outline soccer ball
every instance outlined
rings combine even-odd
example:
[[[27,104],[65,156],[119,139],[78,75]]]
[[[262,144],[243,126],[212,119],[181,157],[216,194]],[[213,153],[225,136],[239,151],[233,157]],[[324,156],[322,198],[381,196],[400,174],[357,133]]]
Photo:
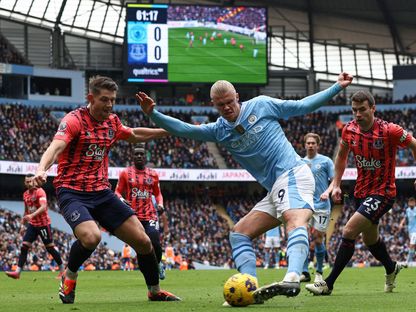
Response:
[[[257,279],[251,275],[247,274],[237,273],[229,278],[224,285],[223,295],[226,301],[232,306],[246,306],[254,303],[253,293],[258,287]]]

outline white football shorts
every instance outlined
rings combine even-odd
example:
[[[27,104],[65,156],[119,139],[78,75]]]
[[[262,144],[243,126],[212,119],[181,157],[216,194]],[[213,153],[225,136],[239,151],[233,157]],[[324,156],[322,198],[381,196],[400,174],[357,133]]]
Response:
[[[298,209],[305,208],[314,211],[313,196],[315,188],[315,180],[311,170],[307,164],[304,164],[291,169],[279,177],[274,184],[271,191],[259,202],[252,208],[255,210],[265,212],[274,217],[282,221],[282,215],[286,210],[293,209]]]

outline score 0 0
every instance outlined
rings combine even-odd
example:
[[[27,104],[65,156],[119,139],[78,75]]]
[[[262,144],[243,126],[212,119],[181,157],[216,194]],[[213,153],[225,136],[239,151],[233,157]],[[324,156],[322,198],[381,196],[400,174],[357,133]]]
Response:
[[[148,63],[168,63],[168,26],[165,24],[148,24],[147,29],[148,59]]]

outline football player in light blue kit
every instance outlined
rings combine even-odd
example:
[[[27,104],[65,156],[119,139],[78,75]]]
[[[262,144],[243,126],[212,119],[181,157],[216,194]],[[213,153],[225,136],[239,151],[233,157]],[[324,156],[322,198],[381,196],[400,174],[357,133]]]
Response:
[[[264,268],[267,269],[269,268],[270,260],[273,253],[274,253],[275,259],[275,268],[279,268],[279,257],[280,259],[279,251],[281,244],[281,234],[280,227],[276,227],[267,231],[265,235],[265,244],[264,246],[265,250],[264,254],[265,258],[265,261]]]
[[[235,225],[230,235],[230,241],[234,261],[240,272],[256,276],[256,257],[252,244],[252,239],[285,222],[288,234],[287,253],[289,260],[288,270],[282,282],[274,283],[257,289],[253,294],[256,303],[260,303],[277,295],[296,296],[300,290],[300,276],[303,264],[307,256],[309,247],[307,227],[313,212],[313,194],[315,187],[315,182],[310,168],[296,152],[286,137],[277,119],[304,115],[317,109],[350,84],[353,77],[346,73],[340,73],[337,83],[327,89],[298,101],[276,99],[266,96],[259,96],[240,104],[238,93],[230,82],[221,79],[211,86],[210,97],[220,116],[216,122],[199,125],[192,125],[162,114],[155,109],[156,103],[143,92],[139,92],[136,97],[144,113],[150,117],[156,125],[165,129],[174,135],[198,140],[216,142],[223,145],[233,156],[268,192],[267,196],[262,200],[244,217]]]
[[[408,200],[408,206],[406,210],[406,217],[404,217],[401,221],[399,227],[399,231],[402,229],[406,222],[406,218],[407,218],[407,226],[410,243],[409,246],[409,251],[407,261],[408,264],[412,261],[415,254],[416,240],[416,201],[414,197],[410,197]]]
[[[324,240],[326,231],[328,227],[331,213],[331,206],[329,196],[332,190],[332,186],[331,182],[334,176],[334,162],[328,157],[318,153],[319,146],[321,142],[321,139],[319,135],[315,133],[309,133],[304,136],[305,149],[307,153],[304,158],[310,166],[315,180],[314,205],[315,211],[311,220],[310,225],[312,229],[311,235],[315,245],[314,250],[316,258],[316,270],[314,283],[323,281],[322,275],[323,273],[323,264],[326,252]],[[310,281],[310,275],[308,271],[308,259],[306,259],[302,270],[301,281]]]

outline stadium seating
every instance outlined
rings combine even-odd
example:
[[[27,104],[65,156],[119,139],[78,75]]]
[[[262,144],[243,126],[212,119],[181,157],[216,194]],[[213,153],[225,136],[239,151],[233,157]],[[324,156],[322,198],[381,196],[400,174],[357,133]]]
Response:
[[[0,105],[0,120],[3,126],[0,130],[0,160],[7,160],[31,162],[38,162],[42,154],[46,149],[57,128],[58,122],[56,118],[57,112],[48,107],[35,108],[22,105]],[[192,140],[174,137],[168,137],[148,143],[148,152],[147,159],[151,166],[162,168],[218,168],[215,158],[209,151],[206,143]],[[303,136],[309,132],[315,132],[319,134],[322,140],[319,152],[333,158],[337,143],[338,135],[335,126],[339,113],[317,112],[305,116],[292,118],[288,120],[280,120],[281,125],[290,141],[300,156],[305,155]],[[390,110],[376,112],[376,116],[400,125],[415,134],[416,117],[415,110]],[[124,142],[118,142],[109,153],[110,166],[126,166],[130,164],[132,159],[127,155],[132,155],[131,145]],[[153,123],[140,112],[133,114],[128,111],[117,112],[124,125],[133,126],[154,127]],[[397,155],[397,163],[401,166],[410,166],[415,164],[414,160],[410,152],[406,150],[400,150]],[[228,168],[241,168],[225,149],[218,144],[219,150],[226,163]],[[167,114],[188,122],[192,122],[190,113],[168,111]],[[354,161],[350,154],[348,166],[354,167]],[[208,114],[208,118],[211,122],[216,119],[216,115]],[[349,108],[346,108],[345,114],[350,114]]]

